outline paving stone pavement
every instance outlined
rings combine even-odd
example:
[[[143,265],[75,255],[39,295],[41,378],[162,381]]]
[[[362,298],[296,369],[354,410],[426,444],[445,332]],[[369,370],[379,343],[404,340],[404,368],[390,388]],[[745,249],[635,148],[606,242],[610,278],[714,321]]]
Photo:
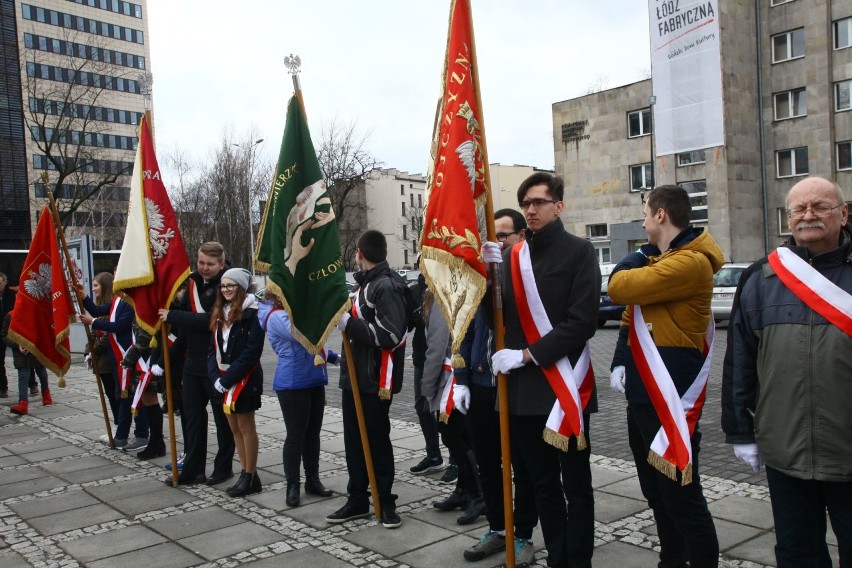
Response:
[[[66,377],[66,389],[52,388],[55,405],[44,408],[37,397],[31,398],[31,415],[17,418],[7,410],[16,400],[0,398],[0,566],[184,567],[277,566],[367,567],[500,566],[503,554],[471,565],[460,555],[486,531],[485,520],[463,527],[455,523],[456,514],[438,512],[431,503],[451,492],[452,486],[439,483],[440,473],[424,476],[411,475],[407,469],[423,458],[423,441],[413,410],[410,367],[406,370],[408,383],[392,405],[392,434],[397,472],[395,487],[403,526],[391,532],[371,518],[332,526],[323,519],[345,502],[346,474],[336,370],[332,370],[322,436],[321,478],[336,493],[328,499],[303,494],[301,507],[287,508],[281,458],[285,429],[276,397],[268,389],[257,417],[260,440],[259,472],[265,488],[262,493],[243,499],[229,499],[223,489],[229,485],[164,487],[166,458],[145,462],[99,443],[104,425],[93,377],[78,360]],[[651,514],[641,496],[626,441],[623,399],[608,388],[609,361],[617,332],[614,326],[600,330],[591,344],[602,411],[592,419],[593,475],[596,497],[595,566],[655,567],[659,544]],[[716,523],[722,551],[720,566],[754,568],[774,565],[772,519],[765,479],[735,462],[719,430],[718,396],[722,351],[721,340],[714,350],[713,374],[702,426],[705,435],[701,455],[702,482]],[[546,566],[546,554],[538,528],[533,539],[537,549],[536,566]],[[262,359],[269,386],[276,360],[269,348]],[[216,450],[211,419],[210,462]],[[837,564],[835,541],[830,534],[832,556]],[[329,346],[339,345],[339,337],[332,336]],[[16,375],[7,357],[9,377]]]

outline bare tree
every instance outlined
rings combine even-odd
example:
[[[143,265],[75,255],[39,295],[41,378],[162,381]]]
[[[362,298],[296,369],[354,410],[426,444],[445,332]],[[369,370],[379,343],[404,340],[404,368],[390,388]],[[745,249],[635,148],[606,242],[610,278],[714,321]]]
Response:
[[[328,187],[337,220],[341,243],[341,251],[344,263],[348,270],[352,270],[357,239],[366,228],[367,209],[366,198],[366,178],[375,169],[383,165],[366,148],[367,137],[359,135],[356,123],[342,124],[335,120],[323,125],[321,132],[321,140],[317,152],[318,160]]]
[[[600,92],[607,89],[609,82],[609,76],[604,73],[599,73],[595,78],[589,85],[583,95],[588,95]]]
[[[118,110],[108,108],[106,92],[114,91],[139,92],[136,80],[140,72],[138,66],[131,66],[127,54],[121,54],[120,65],[115,52],[106,47],[106,41],[66,28],[56,28],[63,30],[61,39],[44,38],[32,33],[25,33],[26,57],[22,64],[22,78],[26,95],[25,118],[38,169],[50,171],[51,187],[43,187],[40,179],[32,180],[36,185],[36,196],[46,197],[46,191],[51,191],[57,200],[61,221],[75,233],[74,227],[86,226],[102,247],[106,243],[116,246],[123,236],[129,183],[113,186],[132,171],[134,151],[138,142],[135,133],[124,136],[116,135],[108,121],[121,122],[113,116]],[[122,111],[126,124],[136,124],[136,113]]]

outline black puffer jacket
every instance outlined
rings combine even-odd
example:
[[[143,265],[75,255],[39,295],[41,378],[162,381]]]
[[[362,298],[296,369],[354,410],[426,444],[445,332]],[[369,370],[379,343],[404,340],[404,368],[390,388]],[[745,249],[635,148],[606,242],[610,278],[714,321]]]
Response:
[[[208,372],[208,356],[211,343],[210,316],[224,269],[207,283],[197,272],[191,273],[189,277],[197,285],[198,294],[204,313],[194,313],[191,308],[190,301],[191,292],[189,289],[181,300],[176,309],[170,309],[168,313],[167,322],[180,327],[180,333],[170,349],[171,358],[181,357],[185,352],[184,373],[198,376],[206,376]]]

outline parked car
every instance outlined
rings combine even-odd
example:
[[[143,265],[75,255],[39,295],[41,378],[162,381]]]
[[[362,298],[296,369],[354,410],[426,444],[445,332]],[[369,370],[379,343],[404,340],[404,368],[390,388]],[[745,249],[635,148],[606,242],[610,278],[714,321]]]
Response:
[[[625,309],[624,305],[613,303],[612,299],[608,294],[608,277],[604,276],[602,279],[601,294],[599,309],[598,324],[599,327],[604,327],[607,321],[620,321],[623,313]]]
[[[724,320],[729,320],[734,296],[738,284],[743,272],[750,266],[750,263],[727,263],[720,268],[718,272],[714,275],[714,284],[711,305],[711,309],[714,319],[717,323]]]

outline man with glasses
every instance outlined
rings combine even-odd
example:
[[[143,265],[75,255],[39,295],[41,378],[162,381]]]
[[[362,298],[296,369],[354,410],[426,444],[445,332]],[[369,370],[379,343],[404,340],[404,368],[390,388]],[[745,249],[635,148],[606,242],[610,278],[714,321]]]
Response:
[[[852,413],[849,406],[852,395],[852,237],[848,223],[848,208],[839,185],[827,179],[811,176],[794,185],[785,200],[791,235],[789,241],[746,270],[741,278],[733,304],[723,376],[723,428],[737,458],[758,471],[765,462],[775,525],[777,565],[781,568],[792,566],[832,566],[826,541],[826,510],[837,538],[841,567],[852,562],[852,473]]]
[[[596,399],[587,343],[596,331],[601,279],[597,257],[591,243],[566,231],[561,220],[564,188],[561,178],[540,171],[521,182],[516,197],[528,223],[524,241],[501,254],[497,243],[486,243],[483,248],[486,262],[504,262],[502,292],[506,348],[494,354],[492,361],[495,372],[508,374],[509,416],[513,467],[517,487],[531,486],[535,507],[541,522],[549,566],[590,566],[594,545],[594,504],[590,467],[589,413],[596,410]],[[523,558],[525,549],[532,547],[530,531],[524,532],[523,519],[517,518],[516,556]],[[517,511],[526,505],[520,492],[516,495]],[[483,305],[489,313],[491,304],[488,298]]]
[[[637,252],[629,254],[614,267],[607,291],[614,301],[628,306],[624,313],[612,365],[611,388],[626,395],[628,436],[642,493],[653,512],[660,541],[659,566],[664,568],[688,566],[695,568],[718,566],[719,546],[715,526],[700,484],[698,457],[701,437],[698,423],[703,405],[710,365],[705,354],[712,353],[712,333],[711,299],[714,273],[724,264],[724,255],[707,230],[690,225],[691,204],[687,193],[681,186],[665,185],[653,189],[644,203],[644,226],[649,242]]]

